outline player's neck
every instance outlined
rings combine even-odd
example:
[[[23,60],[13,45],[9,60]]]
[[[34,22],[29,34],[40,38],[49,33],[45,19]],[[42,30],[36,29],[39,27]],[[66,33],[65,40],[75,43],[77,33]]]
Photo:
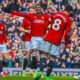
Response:
[[[66,13],[68,15],[70,14],[66,11],[63,12]]]
[[[38,17],[39,16],[43,13],[37,13]]]

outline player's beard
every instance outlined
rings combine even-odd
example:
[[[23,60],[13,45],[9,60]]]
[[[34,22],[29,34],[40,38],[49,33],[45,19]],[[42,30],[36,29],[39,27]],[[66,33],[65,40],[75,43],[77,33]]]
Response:
[[[37,15],[41,15],[43,13],[41,11],[37,11],[36,13]]]

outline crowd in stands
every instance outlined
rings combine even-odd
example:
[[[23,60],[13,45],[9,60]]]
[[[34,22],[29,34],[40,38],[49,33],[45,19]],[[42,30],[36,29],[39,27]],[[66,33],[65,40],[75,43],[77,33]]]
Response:
[[[10,49],[10,53],[8,54],[9,58],[10,59],[6,60],[4,58],[4,67],[22,67],[22,61],[23,57],[22,59],[24,52],[25,54],[23,43],[24,43],[23,39],[24,35],[25,34],[21,32],[20,33],[19,28],[22,23],[24,18],[23,17],[15,16],[17,15],[13,15],[9,12],[12,10],[22,12],[27,14],[28,12],[29,7],[34,7],[35,2],[36,3],[40,3],[42,7],[42,12],[45,13],[49,14],[54,13],[59,11],[60,12],[66,11],[65,10],[65,6],[69,4],[74,7],[74,13],[72,15],[72,27],[70,33],[68,42],[68,46],[66,47],[64,47],[64,41],[62,41],[62,45],[60,46],[62,46],[60,52],[60,57],[61,58],[57,59],[57,63],[56,63],[58,66],[58,68],[80,68],[80,0],[2,0],[2,2],[0,2],[0,22],[2,22],[6,27],[6,32],[8,41],[7,46],[9,51]]]

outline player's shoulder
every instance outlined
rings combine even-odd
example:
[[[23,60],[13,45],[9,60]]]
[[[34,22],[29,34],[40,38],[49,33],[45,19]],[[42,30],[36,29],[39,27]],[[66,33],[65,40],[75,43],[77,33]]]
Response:
[[[48,16],[48,15],[49,14],[45,13],[41,15]]]
[[[27,18],[23,18],[25,19],[22,21],[26,22],[30,22],[31,21]]]
[[[70,17],[64,12],[58,12],[51,14],[54,16],[59,16],[66,19],[67,21],[71,21]]]
[[[51,16],[50,15],[46,13],[44,14],[41,15],[47,18]]]
[[[56,12],[51,15],[57,15],[60,16],[58,15],[67,16],[64,12],[63,12]]]
[[[70,17],[64,12],[60,12],[60,14],[64,16],[68,19],[70,19]]]
[[[27,15],[31,17],[33,17],[37,15],[34,13],[28,13]]]

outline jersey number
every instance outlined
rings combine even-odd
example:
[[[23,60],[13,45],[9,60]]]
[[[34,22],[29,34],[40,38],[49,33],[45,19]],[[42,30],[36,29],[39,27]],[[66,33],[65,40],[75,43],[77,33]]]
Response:
[[[60,19],[56,19],[54,22],[53,26],[52,24],[52,29],[56,30],[56,31],[60,29],[61,20]]]

